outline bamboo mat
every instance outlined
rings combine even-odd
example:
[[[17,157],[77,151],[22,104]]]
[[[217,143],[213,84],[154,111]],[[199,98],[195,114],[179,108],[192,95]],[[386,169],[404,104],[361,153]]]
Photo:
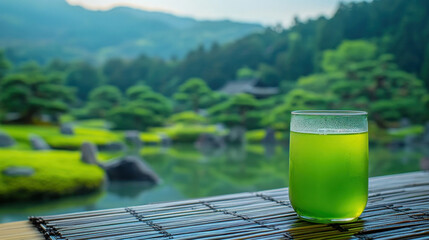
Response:
[[[299,220],[290,205],[288,199],[288,188],[278,189],[253,193],[245,193],[219,196],[192,200],[144,205],[131,207],[40,217],[30,217],[30,221],[37,227],[46,239],[97,239],[102,240],[135,239],[429,239],[429,172],[415,172],[410,173],[371,178],[369,199],[366,209],[358,221],[342,224],[312,224]],[[10,229],[5,234],[1,230],[2,239],[37,239],[35,238],[19,238],[20,234]],[[19,225],[25,224],[19,221],[15,227],[20,230]],[[0,229],[6,229],[0,224]]]

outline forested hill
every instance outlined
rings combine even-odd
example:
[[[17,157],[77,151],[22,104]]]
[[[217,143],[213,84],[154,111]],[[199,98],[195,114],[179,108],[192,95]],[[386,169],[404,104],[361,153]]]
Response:
[[[199,48],[191,52],[188,56],[175,70],[174,75],[184,79],[195,76],[202,77],[212,88],[219,88],[227,81],[235,78],[237,70],[245,66],[257,71],[256,74],[262,78],[265,85],[278,86],[287,81],[295,81],[298,77],[321,71],[322,51],[335,48],[345,40],[364,39],[376,44],[378,53],[392,53],[397,64],[402,69],[415,74],[425,81],[426,87],[429,87],[429,1],[421,0],[377,0],[370,2],[363,2],[344,4],[340,4],[337,11],[333,17],[328,19],[322,18],[301,22],[296,18],[294,26],[289,29],[268,29],[263,33],[250,35],[235,42],[221,47],[217,46],[210,49]]]
[[[63,0],[1,0],[0,5],[0,48],[6,48],[8,57],[15,63],[30,60],[34,60],[44,63],[53,58],[69,59],[83,59],[100,62],[112,56],[125,57],[134,57],[140,54],[165,58],[182,57],[190,50],[196,47],[200,44],[209,45],[214,42],[225,43],[263,29],[261,25],[223,21],[199,21],[189,18],[184,18],[158,12],[150,12],[124,7],[120,7],[107,11],[92,11],[76,6],[71,6]]]

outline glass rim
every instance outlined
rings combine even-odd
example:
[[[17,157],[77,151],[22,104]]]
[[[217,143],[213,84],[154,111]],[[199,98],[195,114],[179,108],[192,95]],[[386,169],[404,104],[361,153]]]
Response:
[[[296,110],[291,112],[292,115],[296,115],[315,116],[362,116],[367,115],[369,114],[365,111],[351,110]]]

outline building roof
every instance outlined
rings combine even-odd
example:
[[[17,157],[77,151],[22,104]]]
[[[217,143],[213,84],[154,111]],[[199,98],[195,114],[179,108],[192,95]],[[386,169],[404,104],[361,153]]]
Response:
[[[251,94],[257,96],[267,96],[274,95],[278,93],[278,88],[272,87],[260,87],[256,86],[258,82],[258,79],[249,79],[247,80],[239,80],[228,82],[225,86],[220,89],[220,91],[230,95],[233,95],[241,93],[246,93]]]

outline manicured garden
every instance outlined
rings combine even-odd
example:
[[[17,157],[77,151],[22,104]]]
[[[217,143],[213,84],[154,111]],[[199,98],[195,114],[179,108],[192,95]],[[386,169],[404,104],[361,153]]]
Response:
[[[29,199],[35,200],[95,191],[101,187],[104,177],[104,173],[102,169],[97,166],[86,164],[80,161],[80,153],[76,151],[58,151],[56,150],[42,151],[22,150],[10,149],[0,149],[0,173],[12,168],[18,168],[22,167],[35,170],[28,176],[8,176],[4,174],[0,174],[0,201],[5,201]]]

